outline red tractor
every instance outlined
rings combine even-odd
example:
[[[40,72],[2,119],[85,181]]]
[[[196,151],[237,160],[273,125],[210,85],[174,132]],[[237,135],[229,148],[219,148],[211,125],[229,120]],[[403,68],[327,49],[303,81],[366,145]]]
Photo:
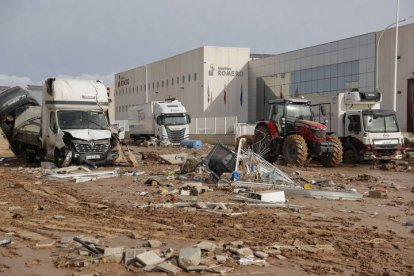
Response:
[[[314,121],[314,116],[311,110],[311,103],[309,100],[296,98],[289,98],[285,99],[277,99],[268,101],[271,106],[269,120],[259,122],[256,126],[254,138],[253,149],[255,152],[271,162],[275,161],[278,156],[282,155],[287,163],[302,166],[312,158],[317,158],[322,165],[328,167],[333,167],[339,165],[342,161],[342,146],[340,141],[336,136],[326,133],[326,125]],[[325,109],[321,105],[321,113],[325,115]]]

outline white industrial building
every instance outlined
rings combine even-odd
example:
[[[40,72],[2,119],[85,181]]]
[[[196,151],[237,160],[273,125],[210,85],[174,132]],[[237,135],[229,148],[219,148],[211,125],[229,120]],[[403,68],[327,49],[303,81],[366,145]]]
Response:
[[[127,120],[128,109],[138,104],[149,101],[162,100],[174,98],[182,102],[192,117],[218,117],[237,116],[239,121],[248,121],[248,115],[248,62],[250,58],[250,50],[246,48],[232,48],[204,46],[169,58],[116,74],[115,79],[115,102],[116,120]]]
[[[237,122],[254,122],[268,117],[268,100],[285,96],[305,96],[309,94],[323,94],[332,95],[347,89],[357,88],[361,91],[374,91],[378,74],[378,87],[383,94],[382,108],[392,110],[395,28],[380,32],[374,32],[276,55],[250,55],[249,48],[201,47],[166,59],[115,74],[115,120],[127,120],[127,110],[134,105],[148,101],[175,98],[183,102],[191,116],[195,118],[237,116]],[[413,106],[414,100],[414,23],[399,27],[398,68],[397,96],[396,103],[397,115],[402,131],[414,132]]]

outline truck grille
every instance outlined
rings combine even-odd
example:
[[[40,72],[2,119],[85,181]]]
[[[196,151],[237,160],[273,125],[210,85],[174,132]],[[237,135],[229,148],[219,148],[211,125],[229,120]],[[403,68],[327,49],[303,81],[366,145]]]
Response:
[[[104,153],[108,151],[110,143],[108,139],[103,141],[80,141],[74,142],[75,149],[80,153]]]
[[[186,128],[185,130],[185,128],[178,130],[172,130],[168,127],[166,125],[165,129],[166,127],[167,134],[169,139],[171,143],[180,143],[184,138]]]

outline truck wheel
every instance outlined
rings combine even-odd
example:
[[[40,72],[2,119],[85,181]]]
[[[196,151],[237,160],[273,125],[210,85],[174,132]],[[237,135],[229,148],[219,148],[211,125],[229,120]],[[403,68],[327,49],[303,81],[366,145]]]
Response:
[[[334,150],[332,153],[320,157],[320,163],[325,167],[333,167],[337,166],[342,162],[343,154],[342,144],[338,137],[334,135],[326,135],[326,140],[334,144],[333,145]]]
[[[302,136],[297,134],[292,134],[285,138],[285,140],[283,144],[283,150],[282,150],[285,161],[289,164],[294,164],[300,166],[304,166],[307,160],[308,150],[306,142]]]
[[[360,162],[357,152],[354,147],[346,147],[343,152],[343,163],[351,164],[355,164]]]
[[[266,126],[264,125],[259,125],[255,130],[253,146],[253,151],[264,158],[265,159],[270,162],[274,162],[271,152],[271,136]]]

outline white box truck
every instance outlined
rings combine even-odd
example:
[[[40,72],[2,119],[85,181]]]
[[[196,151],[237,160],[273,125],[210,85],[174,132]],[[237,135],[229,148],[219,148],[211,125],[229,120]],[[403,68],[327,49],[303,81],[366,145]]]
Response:
[[[14,103],[7,108],[0,109],[0,123],[3,131],[10,144],[12,150],[18,156],[24,156],[30,161],[37,157],[37,159],[54,161],[58,166],[66,166],[72,163],[80,164],[84,163],[95,166],[100,165],[112,164],[118,155],[116,147],[118,140],[115,133],[110,128],[107,113],[109,102],[106,88],[101,81],[50,78],[46,80],[43,86],[42,104],[41,106],[31,97],[27,91],[21,88],[13,88],[0,95],[0,103],[5,101]]]
[[[128,110],[128,116],[130,136],[134,141],[141,140],[147,140],[151,137],[155,137],[162,143],[177,145],[179,145],[182,140],[188,139],[189,133],[189,124],[191,121],[191,117],[187,113],[185,108],[179,100],[166,100],[164,101],[154,101],[142,104],[132,107]]]
[[[391,110],[384,110],[379,107],[382,100],[382,96],[380,92],[365,92],[354,91],[350,92],[341,92],[334,96],[306,95],[312,101],[312,105],[319,108],[314,110],[316,117],[320,122],[325,121],[328,128],[328,132],[336,133],[342,142],[343,150],[343,162],[348,163],[356,163],[366,160],[382,160],[401,159],[404,140],[400,130],[395,112]],[[328,112],[320,112],[325,109]],[[320,113],[326,113],[325,115]]]

